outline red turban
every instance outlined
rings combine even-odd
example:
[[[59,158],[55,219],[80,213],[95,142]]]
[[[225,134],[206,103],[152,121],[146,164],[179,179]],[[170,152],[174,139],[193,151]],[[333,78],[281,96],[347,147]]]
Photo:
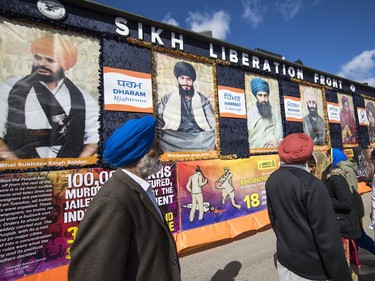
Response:
[[[54,35],[52,36],[45,36],[37,39],[32,43],[31,48],[31,52],[33,56],[37,53],[55,58],[57,60],[64,70],[68,70],[76,64],[77,60],[77,50],[75,46],[69,41],[64,39],[61,35]]]
[[[313,140],[307,135],[303,133],[295,133],[289,135],[283,139],[278,148],[278,152],[280,159],[284,162],[288,164],[305,164],[312,154],[313,150],[314,144]]]

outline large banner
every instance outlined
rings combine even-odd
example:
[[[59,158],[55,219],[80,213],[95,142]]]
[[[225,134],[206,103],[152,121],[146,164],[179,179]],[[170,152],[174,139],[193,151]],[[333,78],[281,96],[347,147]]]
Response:
[[[99,168],[72,170],[10,174],[0,176],[0,275],[4,281],[17,279],[25,275],[39,272],[56,267],[67,264],[70,258],[69,252],[77,231],[79,222],[83,217],[84,213],[92,198],[97,193],[101,186],[110,176],[112,171]]]
[[[200,62],[196,62],[160,53],[155,53],[157,92],[158,99],[155,110],[158,123],[158,129],[160,141],[160,146],[165,153],[162,157],[170,160],[196,158],[209,158],[216,157],[216,127],[213,72],[213,66]]]
[[[218,160],[182,162],[178,163],[178,175],[182,230],[186,230],[228,220],[250,214],[266,209],[266,204],[265,183],[271,173],[277,169],[279,165],[279,160],[277,155],[269,155],[265,156],[258,156],[247,159],[222,161]]]
[[[56,171],[46,171],[29,173],[9,174],[0,176],[0,271],[1,281],[13,280],[29,274],[35,273],[63,265],[68,264],[70,259],[70,249],[78,229],[78,225],[91,201],[105,181],[111,176],[114,171],[100,168]],[[175,163],[163,165],[162,170],[148,179],[152,187],[161,210],[172,233],[180,231]]]
[[[98,104],[99,66],[99,40],[85,35],[51,29],[12,23],[0,17],[1,38],[0,43],[0,114],[0,170],[22,170],[50,166],[81,166],[97,163],[96,151],[98,146],[99,136],[99,108]]]
[[[168,225],[171,232],[176,233],[180,231],[180,217],[179,210],[178,193],[176,173],[176,163],[164,163],[162,169],[157,173],[149,177],[148,181],[153,189],[158,205]]]
[[[247,116],[248,120],[249,142],[250,149],[252,152],[268,150],[275,150],[283,137],[283,132],[282,121],[280,111],[279,86],[277,80],[268,78],[246,74],[245,77],[245,90],[247,102]]]

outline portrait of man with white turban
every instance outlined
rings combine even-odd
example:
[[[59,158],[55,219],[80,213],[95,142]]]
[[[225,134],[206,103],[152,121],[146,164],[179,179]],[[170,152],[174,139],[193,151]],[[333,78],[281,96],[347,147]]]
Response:
[[[324,119],[320,116],[319,111],[323,113],[322,106],[322,98],[320,89],[316,89],[309,87],[304,87],[300,86],[300,91],[308,112],[303,119],[303,125],[304,133],[311,137],[313,140],[315,145],[322,145],[326,144],[326,131],[325,126]]]
[[[249,143],[250,149],[257,148],[276,148],[282,139],[283,137],[283,132],[280,111],[276,109],[279,107],[278,98],[279,93],[278,92],[277,80],[271,79],[266,79],[258,77],[254,77],[246,76],[246,92],[248,93],[247,97],[252,103],[247,102],[248,108],[247,116],[249,136]],[[271,105],[271,95],[273,95],[273,99],[278,103]],[[271,91],[270,83],[272,83],[273,87]],[[255,98],[255,105],[254,101]]]
[[[158,121],[158,129],[160,140],[160,146],[164,152],[193,151],[209,151],[215,149],[215,112],[207,93],[203,93],[200,87],[202,84],[196,82],[201,79],[207,81],[206,85],[211,86],[209,91],[213,92],[212,80],[208,81],[212,74],[212,70],[211,66],[193,64],[193,62],[179,61],[174,61],[173,69],[165,67],[165,73],[170,79],[164,83],[161,77],[158,83],[158,90],[160,98],[156,106],[156,114]],[[159,63],[166,63],[167,59],[164,57],[158,59]],[[204,70],[204,74],[197,71],[198,67]],[[163,86],[169,86],[168,90]]]
[[[0,117],[0,160],[9,160],[43,158],[74,158],[91,156],[95,154],[98,146],[99,137],[98,130],[99,126],[98,119],[99,112],[98,103],[90,94],[78,87],[65,74],[76,66],[78,59],[78,52],[77,47],[68,36],[46,32],[41,33],[37,38],[28,38],[27,53],[21,55],[32,58],[31,73],[21,78],[10,78],[3,81],[0,86],[1,93],[0,106],[1,110]]]

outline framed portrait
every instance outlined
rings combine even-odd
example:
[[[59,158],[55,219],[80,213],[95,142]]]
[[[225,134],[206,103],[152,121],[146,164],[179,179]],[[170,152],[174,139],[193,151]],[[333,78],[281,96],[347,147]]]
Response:
[[[245,76],[245,92],[247,112],[247,123],[249,135],[249,144],[251,153],[261,152],[265,150],[275,150],[283,137],[283,131],[280,111],[279,88],[277,79],[270,78],[246,73]]]
[[[1,39],[0,46],[0,90],[0,145],[2,153],[0,157],[0,169],[14,169],[37,168],[47,166],[89,165],[98,162],[97,151],[99,139],[99,107],[98,103],[99,67],[99,54],[100,44],[98,39],[83,35],[49,28],[42,26],[36,27],[34,23],[21,22],[17,23],[0,18]]]
[[[369,99],[364,99],[365,105],[368,132],[369,140],[370,145],[373,147],[375,146],[375,100]]]
[[[164,152],[162,158],[170,160],[188,159],[211,158],[217,157],[216,152],[216,123],[215,108],[216,104],[214,95],[215,91],[214,86],[213,69],[213,65],[172,56],[164,53],[155,52],[155,63],[154,68],[155,72],[156,96],[155,114],[157,119],[157,131],[161,148]]]
[[[313,140],[315,145],[323,146],[327,144],[327,140],[328,128],[326,121],[323,103],[322,90],[319,88],[312,87],[303,85],[299,85],[302,104],[303,124],[304,133],[310,136]]]
[[[354,112],[354,107],[353,100],[352,96],[339,93],[337,95],[338,99],[340,114],[341,133],[342,137],[342,142],[344,146],[357,145],[358,143],[358,132],[355,119]]]

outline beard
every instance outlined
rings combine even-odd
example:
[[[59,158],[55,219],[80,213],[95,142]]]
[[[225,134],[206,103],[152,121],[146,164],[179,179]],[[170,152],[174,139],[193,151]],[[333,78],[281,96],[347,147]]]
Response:
[[[145,157],[142,157],[137,166],[138,168],[139,176],[144,179],[158,172],[162,169],[162,165],[159,159],[161,157],[151,157],[147,155],[143,156]]]
[[[182,96],[186,96],[193,97],[194,93],[194,88],[193,86],[189,87],[191,88],[187,90],[183,89],[183,86],[186,86],[184,85],[179,84],[179,94]]]
[[[267,102],[258,102],[257,100],[256,105],[257,107],[260,115],[264,118],[271,118],[272,114],[272,108],[269,101]]]
[[[32,69],[32,75],[34,79],[45,82],[46,83],[58,81],[65,77],[65,73],[63,68],[61,68],[56,72],[54,72],[49,69],[42,66],[34,66],[33,64]],[[40,68],[41,69],[50,73],[50,75],[47,75],[41,74],[37,72]]]
[[[313,107],[307,107],[309,112],[309,115],[312,117],[316,118],[318,115],[317,108]]]

